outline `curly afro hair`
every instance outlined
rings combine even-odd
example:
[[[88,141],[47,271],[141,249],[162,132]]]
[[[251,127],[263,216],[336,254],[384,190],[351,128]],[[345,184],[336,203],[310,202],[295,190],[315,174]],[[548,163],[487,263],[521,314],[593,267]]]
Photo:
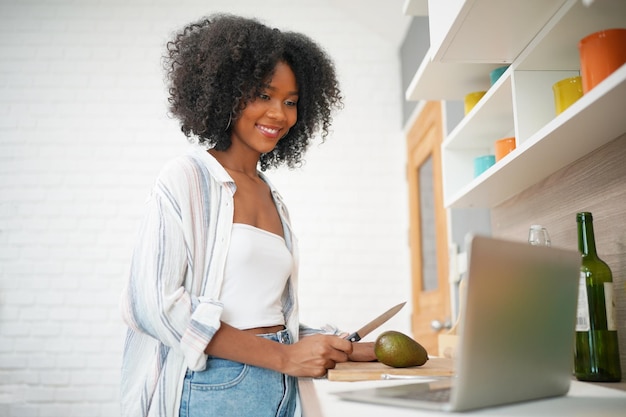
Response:
[[[323,140],[327,137],[333,110],[342,106],[342,98],[333,64],[327,54],[307,36],[293,32],[285,32],[267,26],[256,20],[231,15],[217,14],[188,25],[168,43],[165,64],[168,80],[170,112],[180,121],[182,131],[189,140],[196,138],[201,143],[218,150],[227,150],[231,143],[231,126],[248,103],[256,98],[272,75],[277,63],[286,62],[291,68],[295,75],[299,93],[297,122],[271,152],[261,155],[260,162],[261,170],[285,164],[291,168],[299,165],[312,137],[320,131]]]

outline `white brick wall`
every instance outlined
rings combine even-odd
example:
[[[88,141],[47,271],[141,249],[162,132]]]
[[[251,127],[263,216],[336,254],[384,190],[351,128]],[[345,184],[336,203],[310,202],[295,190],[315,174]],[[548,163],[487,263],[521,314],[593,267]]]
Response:
[[[303,169],[269,173],[289,205],[302,248],[301,293],[303,321],[314,326],[330,322],[351,331],[396,302],[409,298],[405,164],[398,57],[396,48],[320,0],[211,1],[189,0],[0,0],[0,415],[8,417],[118,417],[119,366],[124,330],[117,308],[119,293],[124,280],[142,204],[159,168],[166,160],[184,150],[186,143],[175,122],[167,117],[160,57],[172,31],[208,13],[226,11],[257,16],[275,26],[309,33],[334,56],[346,99],[345,109],[335,117],[334,132],[324,145],[313,145]],[[385,327],[409,332],[409,306]]]

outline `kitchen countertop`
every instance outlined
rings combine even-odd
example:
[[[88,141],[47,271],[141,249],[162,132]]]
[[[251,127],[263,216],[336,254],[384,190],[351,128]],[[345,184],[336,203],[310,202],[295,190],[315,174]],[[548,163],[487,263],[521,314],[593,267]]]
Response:
[[[606,384],[587,383],[573,380],[569,392],[566,396],[467,412],[462,414],[509,417],[531,417],[546,416],[557,417],[562,416],[572,417],[581,416],[624,417],[626,408],[626,391],[622,390],[626,383]],[[364,388],[368,388],[393,384],[407,383],[407,381],[374,381],[342,382],[330,381],[326,379],[314,380],[314,385],[324,413],[324,417],[374,417],[435,416],[440,417],[450,413],[443,412],[411,409],[353,402],[339,399],[333,392]]]

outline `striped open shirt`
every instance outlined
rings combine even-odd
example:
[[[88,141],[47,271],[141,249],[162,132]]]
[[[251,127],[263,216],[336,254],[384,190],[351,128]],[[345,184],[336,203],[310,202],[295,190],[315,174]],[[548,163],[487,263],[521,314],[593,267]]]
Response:
[[[235,183],[222,166],[202,146],[192,145],[188,153],[169,162],[160,173],[149,198],[132,259],[129,278],[121,296],[121,314],[129,327],[125,343],[122,367],[121,394],[122,417],[178,417],[182,383],[187,368],[198,371],[205,369],[207,356],[203,351],[219,327],[222,308],[220,294],[232,227]],[[293,269],[282,298],[286,326],[297,341],[298,331],[297,279],[298,259],[297,242],[292,232],[286,208],[274,187],[260,174],[269,186],[283,225],[285,240],[294,258]]]

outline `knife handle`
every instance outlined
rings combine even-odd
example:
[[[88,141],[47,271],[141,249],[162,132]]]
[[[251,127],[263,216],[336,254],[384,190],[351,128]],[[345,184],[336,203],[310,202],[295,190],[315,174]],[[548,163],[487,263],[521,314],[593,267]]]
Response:
[[[357,342],[361,340],[361,338],[358,334],[358,333],[355,332],[346,337],[347,340],[351,342]]]

